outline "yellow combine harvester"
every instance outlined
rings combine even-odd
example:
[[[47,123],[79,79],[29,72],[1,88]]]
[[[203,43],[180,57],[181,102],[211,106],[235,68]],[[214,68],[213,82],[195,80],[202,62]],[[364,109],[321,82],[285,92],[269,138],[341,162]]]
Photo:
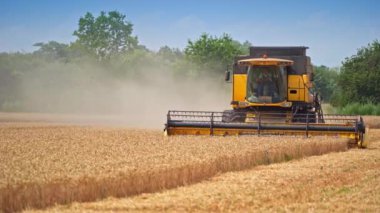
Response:
[[[223,112],[195,111],[169,111],[167,115],[167,121],[164,134],[171,135],[247,135],[251,134],[262,135],[302,135],[309,136],[324,135],[344,137],[352,139],[360,147],[365,147],[365,126],[363,120],[360,116],[328,115],[323,115],[319,95],[314,91],[313,80],[313,69],[309,58],[306,54],[307,47],[250,47],[250,55],[236,57],[232,71],[226,71],[226,82],[232,82],[232,110],[227,110]]]

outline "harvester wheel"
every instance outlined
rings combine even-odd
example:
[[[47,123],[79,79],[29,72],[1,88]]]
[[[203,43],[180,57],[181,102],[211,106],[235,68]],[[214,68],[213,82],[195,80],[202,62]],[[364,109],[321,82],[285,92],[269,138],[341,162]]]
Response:
[[[364,133],[360,133],[359,137],[358,146],[360,148],[367,148],[369,144],[368,139],[369,133],[369,129],[367,126],[365,129],[365,135]]]

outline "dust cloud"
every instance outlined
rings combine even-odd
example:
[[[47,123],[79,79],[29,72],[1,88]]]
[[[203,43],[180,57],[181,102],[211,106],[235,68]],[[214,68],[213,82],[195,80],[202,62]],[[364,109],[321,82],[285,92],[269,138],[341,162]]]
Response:
[[[119,75],[102,67],[85,64],[72,64],[57,63],[33,68],[33,72],[25,74],[20,81],[19,91],[22,96],[23,111],[37,113],[47,120],[68,123],[75,123],[109,125],[143,128],[163,129],[168,110],[194,110],[217,111],[228,109],[231,95],[230,84],[223,82],[223,71],[220,76],[198,78],[182,76],[175,76],[163,67],[156,69],[140,69],[138,74],[130,76]]]

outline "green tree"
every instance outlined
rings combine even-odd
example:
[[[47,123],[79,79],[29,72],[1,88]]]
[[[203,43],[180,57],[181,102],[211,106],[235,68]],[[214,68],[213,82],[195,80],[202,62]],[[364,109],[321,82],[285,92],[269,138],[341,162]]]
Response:
[[[378,40],[375,40],[374,42],[365,47],[359,49],[357,54],[345,59],[338,80],[338,85],[340,88],[341,93],[337,104],[341,105],[345,105],[349,103],[356,102],[364,103],[369,102],[376,103],[380,103],[380,86],[380,44]]]
[[[51,59],[60,59],[67,58],[69,55],[69,45],[61,43],[54,41],[50,41],[47,43],[40,42],[38,43],[34,43],[36,44],[32,45],[40,48],[34,52],[34,54],[45,57]]]
[[[137,37],[132,36],[133,25],[129,22],[125,20],[126,16],[116,11],[113,11],[106,13],[102,11],[99,16],[95,18],[91,13],[87,12],[84,17],[80,17],[78,29],[72,34],[78,37],[77,42],[82,45],[91,53],[97,56],[100,60],[109,58],[113,55],[127,51],[135,49],[138,45]]]
[[[338,69],[334,68],[329,68],[325,66],[321,65],[323,66],[315,66],[314,69],[314,82],[316,90],[322,97],[324,101],[329,102],[330,102],[332,95],[336,92],[338,75],[339,75]]]
[[[19,76],[17,72],[14,67],[16,63],[19,63],[18,59],[19,53],[0,53],[0,110],[5,111],[17,110],[17,101],[19,94],[19,87],[20,83],[19,80]]]
[[[250,47],[253,46],[251,42],[247,41],[245,41],[245,42],[241,44],[240,45],[239,41],[237,45],[240,47],[240,51],[245,55],[249,55]]]
[[[187,45],[185,49],[185,54],[188,59],[192,62],[200,66],[200,69],[204,69],[214,71],[212,72],[224,71],[228,65],[232,64],[233,60],[237,55],[241,55],[245,53],[243,50],[243,45],[238,42],[233,40],[228,34],[224,34],[220,37],[214,37],[205,33],[200,36],[200,38],[194,41],[189,40]]]
[[[165,62],[173,62],[175,61],[183,58],[183,52],[176,48],[171,48],[167,46],[162,46],[157,53],[157,55],[161,57]]]

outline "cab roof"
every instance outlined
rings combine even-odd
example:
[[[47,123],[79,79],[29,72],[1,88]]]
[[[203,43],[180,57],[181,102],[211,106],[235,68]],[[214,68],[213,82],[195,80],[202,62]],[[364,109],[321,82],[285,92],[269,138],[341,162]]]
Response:
[[[238,61],[238,65],[246,65],[256,66],[254,65],[263,66],[289,66],[293,65],[294,62],[291,60],[282,59],[276,58],[271,58],[264,57],[260,58],[255,58],[243,59]]]

